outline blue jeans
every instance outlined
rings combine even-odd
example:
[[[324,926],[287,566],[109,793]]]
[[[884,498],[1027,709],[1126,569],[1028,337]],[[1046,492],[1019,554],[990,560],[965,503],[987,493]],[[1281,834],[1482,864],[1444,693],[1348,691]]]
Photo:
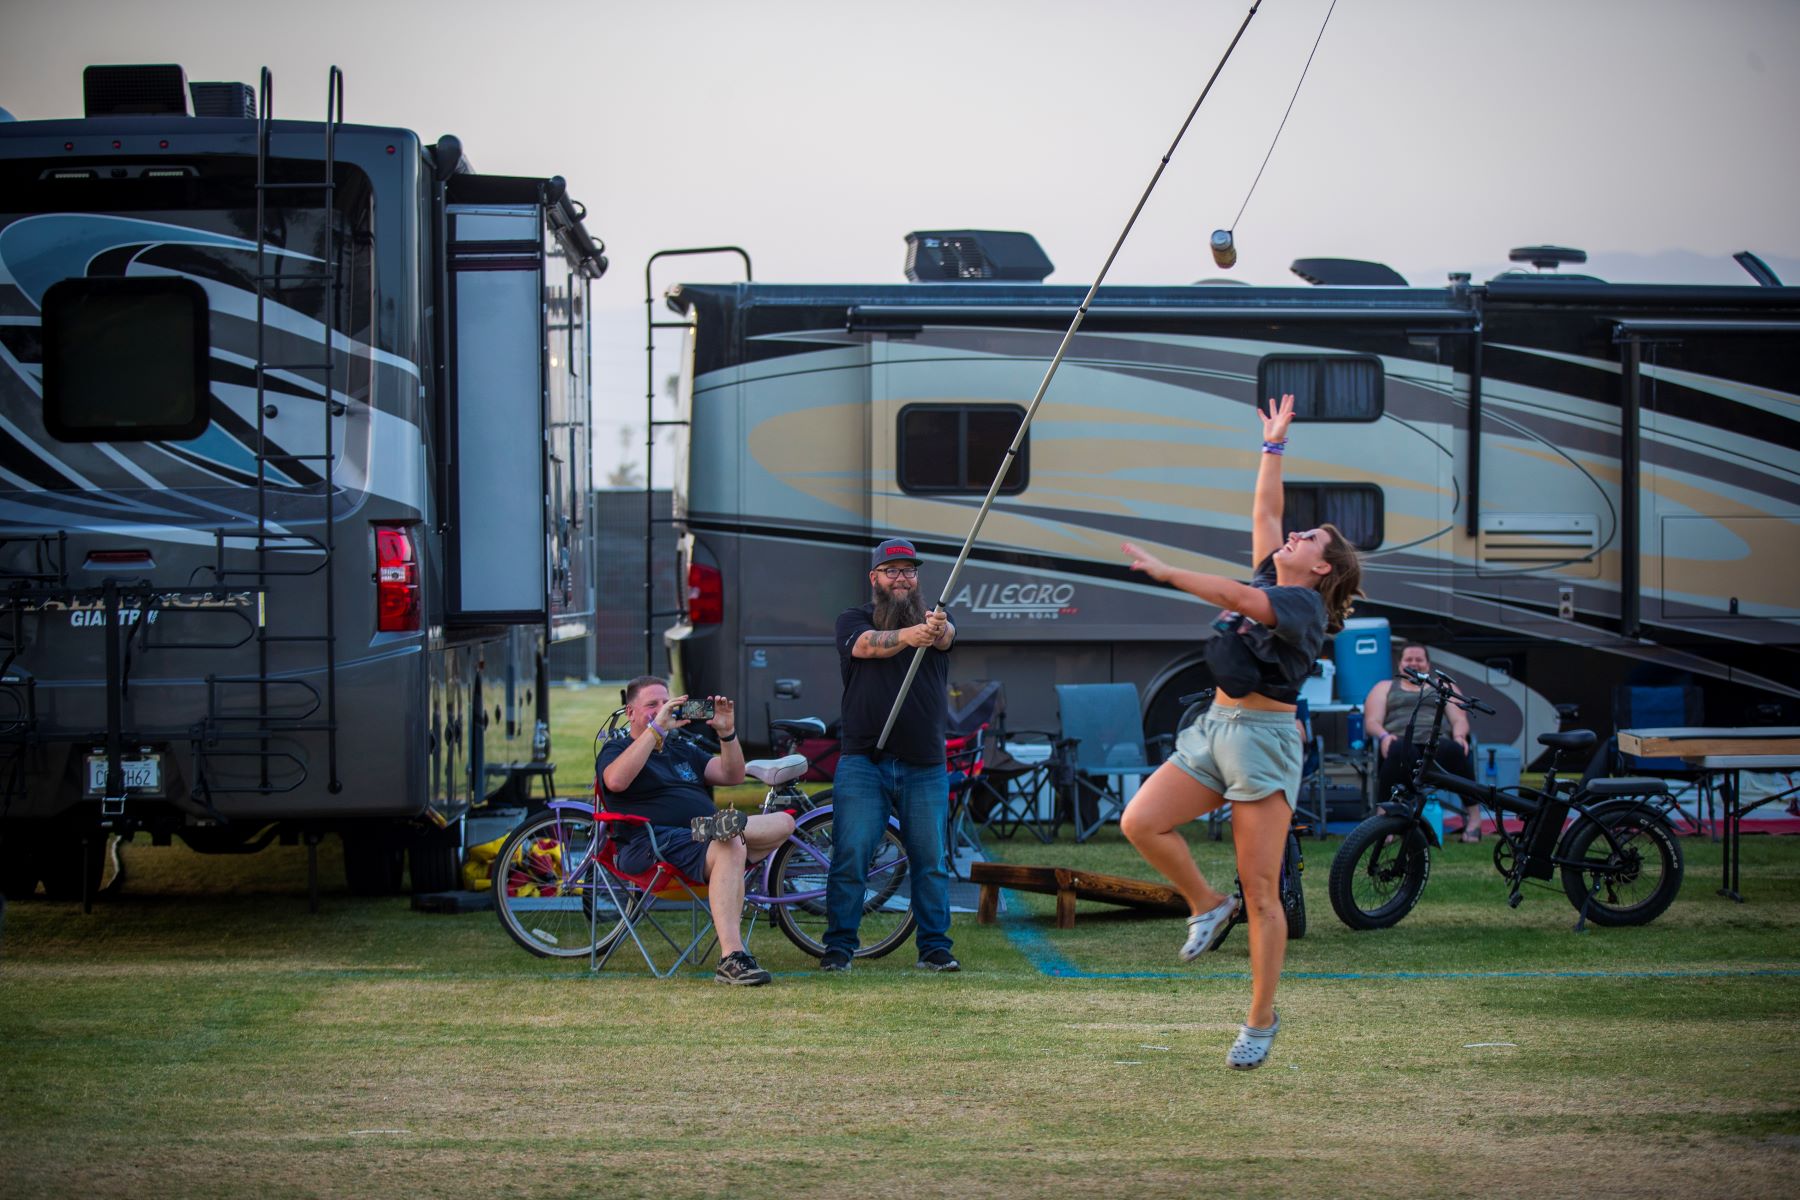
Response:
[[[842,755],[836,767],[833,797],[833,846],[827,892],[826,948],[854,953],[864,902],[868,865],[881,841],[890,812],[897,816],[907,860],[912,909],[917,921],[916,943],[920,954],[951,947],[948,873],[945,840],[948,812],[948,776],[944,765],[918,766],[887,756],[878,763],[862,755]]]

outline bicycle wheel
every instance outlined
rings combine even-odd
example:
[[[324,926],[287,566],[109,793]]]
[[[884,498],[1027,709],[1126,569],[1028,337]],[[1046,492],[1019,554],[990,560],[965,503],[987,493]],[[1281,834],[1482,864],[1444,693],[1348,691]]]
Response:
[[[1340,919],[1353,930],[1384,929],[1397,923],[1417,904],[1429,876],[1430,862],[1428,841],[1415,822],[1401,816],[1381,814],[1363,821],[1349,834],[1335,856],[1330,872],[1328,889],[1332,907]]]
[[[491,868],[496,909],[503,930],[524,949],[540,957],[565,958],[586,957],[595,946],[594,906],[597,868],[591,857],[600,837],[597,823],[587,814],[541,811],[528,817],[504,842]],[[616,913],[603,889],[598,894],[603,907],[599,917],[599,949],[603,949],[621,933]]]
[[[1302,882],[1304,862],[1297,836],[1289,832],[1284,853],[1280,881],[1280,895],[1286,916],[1289,940],[1297,940],[1306,936],[1306,908]]]
[[[830,809],[821,809],[802,820],[794,835],[775,850],[770,867],[774,919],[783,932],[802,951],[816,958],[824,954],[823,938],[828,925],[825,898],[832,847],[832,821]],[[910,906],[909,872],[896,822],[890,821],[871,861],[866,883],[856,958],[879,958],[891,952],[910,935],[916,922]]]
[[[1679,891],[1684,871],[1681,849],[1671,829],[1659,816],[1638,806],[1599,810],[1573,824],[1558,849],[1564,890],[1573,905],[1594,923],[1609,926],[1645,925],[1666,910]],[[1605,836],[1602,827],[1612,833],[1612,841]]]

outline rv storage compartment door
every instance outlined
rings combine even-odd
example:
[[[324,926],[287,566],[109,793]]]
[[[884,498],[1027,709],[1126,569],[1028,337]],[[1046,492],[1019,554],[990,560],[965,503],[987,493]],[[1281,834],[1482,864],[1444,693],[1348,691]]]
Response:
[[[548,599],[545,439],[546,406],[543,221],[536,181],[461,175],[451,182],[448,208],[450,436],[453,440],[448,571],[448,620],[461,624],[545,623]]]

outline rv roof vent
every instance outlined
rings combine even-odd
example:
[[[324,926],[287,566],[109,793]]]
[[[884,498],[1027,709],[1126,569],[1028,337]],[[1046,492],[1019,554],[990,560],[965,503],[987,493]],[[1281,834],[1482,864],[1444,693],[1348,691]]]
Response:
[[[189,86],[195,116],[211,118],[256,118],[256,94],[248,84],[240,82],[192,82]]]
[[[178,64],[153,65],[100,65],[87,67],[84,72],[84,110],[87,117],[146,115],[188,115],[188,106],[185,72]]]
[[[1303,258],[1294,261],[1289,269],[1309,284],[1336,286],[1408,286],[1406,279],[1385,264],[1363,260],[1340,258]]]
[[[1554,270],[1561,265],[1585,263],[1588,255],[1582,250],[1552,245],[1540,245],[1515,248],[1509,252],[1509,261],[1528,264],[1540,271]]]
[[[1055,269],[1032,235],[1021,232],[975,230],[917,231],[906,235],[905,275],[911,282],[971,281],[1019,281],[1040,282]]]

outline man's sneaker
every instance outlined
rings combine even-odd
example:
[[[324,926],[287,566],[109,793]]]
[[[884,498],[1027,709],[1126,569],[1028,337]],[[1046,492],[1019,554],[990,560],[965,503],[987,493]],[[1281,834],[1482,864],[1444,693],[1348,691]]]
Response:
[[[712,814],[693,818],[690,824],[692,841],[696,842],[717,841],[729,841],[742,834],[747,824],[747,817],[742,811],[735,809],[722,809]]]
[[[739,951],[728,955],[721,960],[715,972],[715,982],[745,986],[759,986],[771,982],[772,977],[769,972],[759,966],[755,959],[746,951]]]
[[[960,970],[960,964],[948,949],[936,948],[921,955],[914,966],[938,972],[954,972]]]
[[[819,969],[828,972],[847,972],[851,969],[853,957],[851,953],[840,948],[831,948],[826,950],[820,960]]]

